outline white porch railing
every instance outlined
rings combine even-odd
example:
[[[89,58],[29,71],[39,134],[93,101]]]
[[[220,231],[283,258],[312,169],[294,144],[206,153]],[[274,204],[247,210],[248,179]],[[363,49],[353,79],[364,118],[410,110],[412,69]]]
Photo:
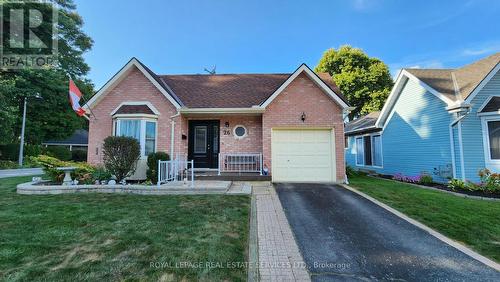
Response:
[[[158,161],[158,180],[157,185],[161,185],[161,184],[174,181],[185,182],[189,182],[190,186],[194,188],[194,160],[189,161],[180,159],[165,161]]]
[[[219,167],[218,172],[219,176],[222,172],[235,172],[239,173],[244,172],[257,172],[262,176],[263,161],[262,157],[262,153],[229,153],[225,154],[219,153]]]

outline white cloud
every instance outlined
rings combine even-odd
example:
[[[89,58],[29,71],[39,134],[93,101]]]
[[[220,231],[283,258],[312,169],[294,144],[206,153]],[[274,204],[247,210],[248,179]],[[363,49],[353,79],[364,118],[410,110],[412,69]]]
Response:
[[[479,46],[474,48],[470,48],[462,50],[461,55],[464,56],[478,56],[496,52],[500,52],[500,43],[496,43],[498,44],[492,44],[485,46]]]

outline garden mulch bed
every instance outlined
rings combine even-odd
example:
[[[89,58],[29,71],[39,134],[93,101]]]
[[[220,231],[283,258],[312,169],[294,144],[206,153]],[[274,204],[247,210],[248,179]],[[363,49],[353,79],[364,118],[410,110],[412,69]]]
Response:
[[[487,193],[480,191],[457,190],[453,190],[449,188],[446,184],[436,183],[427,184],[413,183],[406,182],[395,180],[392,175],[369,175],[371,176],[395,181],[408,184],[414,184],[419,186],[423,186],[433,188],[450,192],[472,196],[488,198],[500,199],[500,194],[488,193]]]

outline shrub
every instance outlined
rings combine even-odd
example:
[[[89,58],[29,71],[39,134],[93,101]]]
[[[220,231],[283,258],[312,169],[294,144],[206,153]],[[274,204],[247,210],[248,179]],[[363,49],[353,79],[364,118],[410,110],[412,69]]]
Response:
[[[421,175],[419,180],[419,184],[428,185],[432,184],[433,183],[433,179],[431,175],[426,174],[422,174],[424,175]]]
[[[26,157],[34,156],[35,157],[40,155],[41,153],[42,155],[42,147],[39,145],[26,144],[24,147],[23,151],[23,155]]]
[[[83,150],[75,150],[71,151],[71,160],[79,162],[86,162],[87,160],[87,151]]]
[[[355,169],[348,165],[346,165],[346,173],[347,177],[352,177],[358,175],[358,173]]]
[[[62,183],[64,176],[64,172],[57,170],[58,167],[77,167],[71,174],[72,179],[75,179],[79,181],[79,184],[90,184],[94,182],[92,176],[96,168],[89,164],[80,162],[73,162],[63,161],[53,157],[45,155],[41,155],[37,157],[31,157],[31,161],[36,163],[43,167],[44,171],[49,177],[53,182]]]
[[[7,160],[0,160],[0,169],[13,169],[18,168],[18,164],[15,162]]]
[[[0,147],[1,159],[4,160],[14,161],[18,161],[19,149],[19,144],[11,143],[13,144],[9,144],[1,145]]]
[[[70,160],[72,155],[70,150],[67,147],[63,146],[49,146],[43,149],[43,154],[46,155],[59,159],[59,160],[68,161]]]
[[[451,179],[448,183],[447,187],[454,191],[459,190],[466,190],[467,188],[467,184],[463,181],[459,179]]]
[[[165,161],[166,160],[170,160],[170,158],[168,154],[164,152],[157,152],[153,153],[149,153],[147,161],[148,169],[146,173],[147,179],[148,180],[156,184],[158,180],[157,179],[157,173],[158,173],[157,169],[158,165],[158,161],[161,160]]]
[[[14,161],[14,162],[18,161],[20,147],[20,143],[12,143],[10,144],[0,145],[0,159]],[[32,156],[37,156],[41,154],[42,150],[41,146],[39,145],[25,144],[23,150],[23,156],[27,157]]]
[[[135,172],[137,160],[140,158],[140,146],[137,140],[131,137],[117,136],[109,136],[104,140],[103,151],[103,159],[106,169],[116,177],[118,183]]]
[[[93,174],[92,175],[94,181],[97,180],[101,181],[106,180],[110,180],[112,177],[111,173],[108,171],[103,167],[96,167],[96,168]]]

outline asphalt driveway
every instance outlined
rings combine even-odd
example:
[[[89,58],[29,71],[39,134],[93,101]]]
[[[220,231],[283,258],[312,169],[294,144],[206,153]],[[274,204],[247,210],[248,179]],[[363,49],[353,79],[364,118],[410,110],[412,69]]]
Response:
[[[421,281],[500,281],[500,273],[473,259],[422,230],[410,224],[362,197],[339,186],[316,184],[277,184],[276,189],[285,212],[313,281],[346,281],[380,280]]]

